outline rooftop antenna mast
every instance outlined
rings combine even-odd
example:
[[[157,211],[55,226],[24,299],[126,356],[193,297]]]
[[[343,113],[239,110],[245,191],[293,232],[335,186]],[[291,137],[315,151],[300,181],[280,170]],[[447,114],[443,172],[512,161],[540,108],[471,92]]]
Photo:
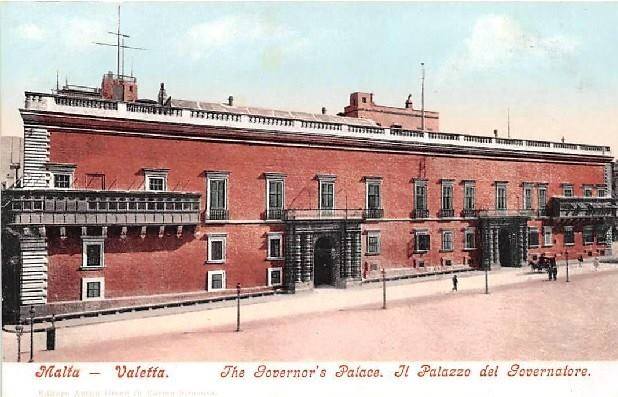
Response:
[[[421,130],[425,131],[425,108],[424,97],[425,75],[425,71],[424,62],[421,62],[422,73],[421,80],[422,85],[421,88]]]
[[[142,50],[146,50],[146,48],[135,47],[127,46],[124,43],[125,38],[129,38],[130,36],[122,33],[120,27],[121,26],[120,21],[120,5],[118,6],[117,27],[117,32],[108,32],[108,33],[116,36],[116,44],[104,43],[98,42],[94,42],[94,44],[106,46],[116,47],[117,51],[117,74],[118,78],[122,78],[124,75],[124,50],[127,49]]]

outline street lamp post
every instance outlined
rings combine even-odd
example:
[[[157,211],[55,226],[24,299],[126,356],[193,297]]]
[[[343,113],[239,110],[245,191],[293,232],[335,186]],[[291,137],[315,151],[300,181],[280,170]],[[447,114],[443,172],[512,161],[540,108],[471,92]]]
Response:
[[[34,306],[31,306],[29,311],[30,317],[30,351],[29,362],[33,362],[33,339],[34,331],[33,327],[34,323],[34,319],[35,311]]]
[[[236,287],[237,291],[237,323],[236,332],[239,332],[240,330],[240,296],[241,284],[239,283],[238,282]]]
[[[485,267],[485,294],[489,294],[488,285],[488,272],[489,264],[486,264]]]
[[[22,326],[21,321],[20,319],[18,323],[16,326],[17,348],[17,362],[21,362],[21,337],[23,333],[23,324]]]
[[[383,304],[382,309],[386,309],[386,285],[385,274],[385,270],[383,266],[382,271],[382,275],[383,293]]]
[[[568,255],[568,251],[565,251],[566,263],[566,282],[570,282],[569,277],[569,268]]]

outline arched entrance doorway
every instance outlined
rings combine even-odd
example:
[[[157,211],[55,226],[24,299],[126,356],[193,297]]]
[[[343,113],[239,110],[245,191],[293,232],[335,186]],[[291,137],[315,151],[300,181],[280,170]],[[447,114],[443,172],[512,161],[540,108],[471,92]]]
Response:
[[[317,240],[314,252],[314,286],[327,285],[333,285],[333,244],[330,238],[326,237],[322,237]]]

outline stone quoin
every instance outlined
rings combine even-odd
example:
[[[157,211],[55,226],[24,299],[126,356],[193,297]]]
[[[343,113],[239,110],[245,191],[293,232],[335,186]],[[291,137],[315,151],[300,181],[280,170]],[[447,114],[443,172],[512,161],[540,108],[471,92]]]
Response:
[[[611,151],[605,146],[447,133],[439,131],[439,113],[414,109],[409,97],[402,108],[375,105],[373,94],[355,92],[340,115],[277,110],[237,105],[231,97],[222,104],[174,99],[162,83],[157,100],[137,99],[137,78],[106,73],[101,88],[66,86],[50,93],[25,92],[25,105],[20,111],[24,125],[24,160],[22,181],[2,194],[4,312],[6,321],[13,321],[34,305],[38,315],[96,311],[234,294],[238,282],[244,293],[280,290],[290,292],[327,285],[343,288],[377,276],[383,267],[388,274],[413,274],[445,269],[494,269],[500,266],[525,266],[543,254],[560,258],[568,250],[570,258],[609,255],[617,206],[611,196]]]

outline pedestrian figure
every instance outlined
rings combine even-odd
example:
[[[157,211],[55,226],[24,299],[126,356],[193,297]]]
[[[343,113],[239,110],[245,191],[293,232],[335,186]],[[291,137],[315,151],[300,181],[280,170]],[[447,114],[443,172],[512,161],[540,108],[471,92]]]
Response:
[[[596,271],[598,271],[599,263],[598,257],[595,256],[593,263],[594,269]]]
[[[582,268],[583,264],[583,257],[581,254],[578,258],[579,268]]]
[[[557,279],[558,268],[557,267],[555,263],[553,265],[553,280],[556,281]]]
[[[552,280],[553,274],[553,270],[551,266],[552,265],[548,265],[547,269],[548,279],[550,281]]]
[[[453,275],[452,281],[453,285],[452,291],[457,291],[458,281],[458,279],[456,275]]]

